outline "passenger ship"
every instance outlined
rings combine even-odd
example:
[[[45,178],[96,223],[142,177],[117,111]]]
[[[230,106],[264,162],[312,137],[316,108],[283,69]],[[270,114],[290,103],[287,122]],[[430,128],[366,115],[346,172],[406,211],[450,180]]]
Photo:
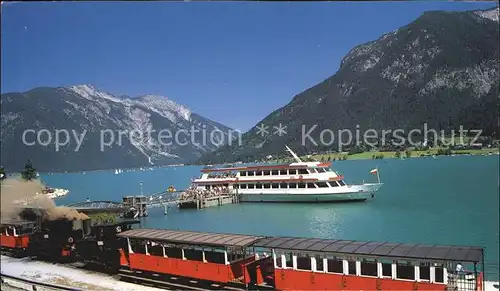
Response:
[[[295,158],[295,163],[280,165],[261,165],[242,167],[220,168],[203,168],[201,177],[192,181],[196,190],[227,189],[229,193],[236,193],[240,202],[329,202],[352,201],[362,201],[374,197],[375,192],[382,186],[377,168],[370,172],[377,175],[377,183],[368,183],[349,185],[344,182],[344,177],[330,168],[332,162],[304,162],[286,145],[287,151]]]

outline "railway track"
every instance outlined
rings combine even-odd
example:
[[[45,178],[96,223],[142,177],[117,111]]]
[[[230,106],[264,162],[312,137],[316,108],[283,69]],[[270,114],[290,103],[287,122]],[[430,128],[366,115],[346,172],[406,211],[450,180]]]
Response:
[[[50,290],[62,290],[79,291],[83,291],[83,290],[60,285],[41,282],[36,281],[12,276],[3,274],[0,274],[1,280],[1,290],[15,291],[20,290],[31,290],[35,291]]]

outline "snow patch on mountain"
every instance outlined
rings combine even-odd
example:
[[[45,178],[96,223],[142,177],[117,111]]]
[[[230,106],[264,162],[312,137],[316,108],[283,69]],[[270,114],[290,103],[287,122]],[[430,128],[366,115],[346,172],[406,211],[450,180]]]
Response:
[[[163,96],[155,95],[146,95],[138,98],[137,102],[142,104],[150,110],[155,112],[168,119],[174,123],[178,123],[184,121],[190,121],[191,111],[187,108]]]
[[[489,10],[483,11],[479,11],[473,12],[477,15],[483,18],[489,19],[496,22],[499,22],[499,7],[496,7],[496,8]]]

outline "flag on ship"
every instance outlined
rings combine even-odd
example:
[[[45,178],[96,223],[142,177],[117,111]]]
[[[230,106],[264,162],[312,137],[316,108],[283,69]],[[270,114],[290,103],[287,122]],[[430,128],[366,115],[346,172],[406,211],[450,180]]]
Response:
[[[370,173],[372,174],[376,174],[378,171],[377,167],[376,169],[371,170]]]

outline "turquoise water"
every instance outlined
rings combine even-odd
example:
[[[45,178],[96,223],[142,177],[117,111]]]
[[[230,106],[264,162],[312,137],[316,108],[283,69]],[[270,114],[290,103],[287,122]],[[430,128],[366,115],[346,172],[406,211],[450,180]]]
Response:
[[[360,240],[406,242],[432,244],[476,245],[485,247],[486,276],[487,280],[498,280],[499,268],[499,161],[498,156],[457,156],[451,157],[374,160],[342,161],[334,162],[333,167],[345,175],[347,182],[362,182],[376,179],[369,171],[378,166],[381,180],[385,183],[374,199],[363,203],[333,204],[247,204],[229,205],[201,210],[179,210],[171,207],[168,215],[164,217],[162,208],[153,209],[143,223],[144,227],[167,228],[216,232],[228,232],[252,234],[301,236]],[[81,201],[88,197],[93,200],[121,200],[122,196],[140,194],[139,182],[143,181],[144,194],[157,192],[173,184],[179,189],[185,188],[190,183],[190,179],[198,175],[200,167],[191,167],[159,168],[149,171],[125,172],[116,176],[113,171],[66,174],[42,175],[43,180],[52,186],[71,190],[70,195],[61,199],[57,204],[63,204]]]

